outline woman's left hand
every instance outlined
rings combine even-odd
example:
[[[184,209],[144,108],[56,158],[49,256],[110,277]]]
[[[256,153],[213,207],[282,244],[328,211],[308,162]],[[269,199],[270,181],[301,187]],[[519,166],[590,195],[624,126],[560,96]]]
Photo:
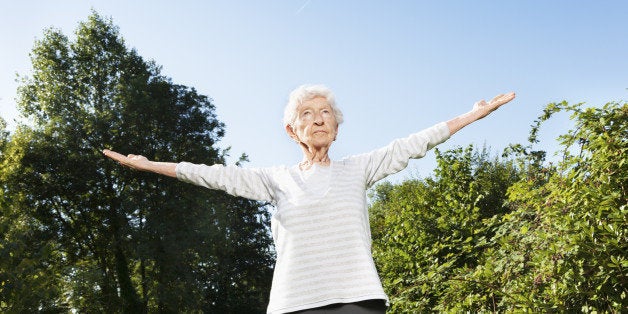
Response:
[[[497,109],[501,106],[509,102],[515,98],[515,92],[511,92],[506,94],[501,94],[496,96],[488,102],[484,100],[479,101],[474,104],[472,112],[477,113],[478,115],[478,119],[485,117],[489,114]]]
[[[503,105],[509,102],[515,98],[515,92],[511,92],[506,94],[501,94],[496,96],[488,102],[482,100],[475,103],[471,111],[456,117],[446,122],[449,129],[450,135],[452,135],[467,125],[485,117]]]

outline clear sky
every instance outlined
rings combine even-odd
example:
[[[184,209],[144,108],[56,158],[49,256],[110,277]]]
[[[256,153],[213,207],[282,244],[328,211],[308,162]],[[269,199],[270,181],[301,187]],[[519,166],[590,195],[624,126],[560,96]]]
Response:
[[[443,149],[470,144],[490,146],[497,154],[510,143],[525,143],[531,124],[547,103],[565,100],[595,106],[628,99],[628,1],[527,0],[523,1],[348,1],[341,0],[159,1],[83,0],[39,1],[24,0],[0,2],[0,114],[13,128],[18,114],[15,107],[16,73],[28,76],[30,69],[29,53],[36,38],[42,38],[44,29],[53,26],[72,37],[80,21],[85,21],[92,8],[103,16],[112,18],[129,47],[134,48],[146,59],[155,61],[175,83],[190,86],[213,99],[219,119],[226,123],[226,135],[220,146],[232,146],[232,162],[243,152],[250,156],[248,168],[297,163],[301,158],[300,149],[286,136],[281,123],[283,107],[291,90],[303,83],[323,83],[334,91],[346,118],[330,154],[335,159],[376,149],[391,141],[468,111],[475,101],[509,91],[518,92],[515,101],[457,134],[443,145]],[[393,179],[428,175],[435,165],[434,154],[411,163],[409,168]],[[541,139],[547,144],[569,127],[566,118],[547,125],[541,132]]]

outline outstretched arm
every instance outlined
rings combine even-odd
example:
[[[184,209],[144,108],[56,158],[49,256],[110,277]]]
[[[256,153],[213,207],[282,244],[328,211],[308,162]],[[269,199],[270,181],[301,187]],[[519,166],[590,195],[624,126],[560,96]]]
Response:
[[[473,109],[469,112],[447,121],[447,125],[450,131],[450,135],[452,135],[464,127],[476,121],[485,117],[497,109],[501,106],[509,102],[515,98],[515,92],[509,92],[511,93],[497,95],[491,100],[487,103],[484,99],[475,103]]]
[[[106,149],[102,151],[104,155],[123,165],[133,169],[143,171],[152,172],[176,178],[176,169],[177,163],[167,162],[157,162],[148,160],[145,156],[129,154],[128,157],[119,153]]]

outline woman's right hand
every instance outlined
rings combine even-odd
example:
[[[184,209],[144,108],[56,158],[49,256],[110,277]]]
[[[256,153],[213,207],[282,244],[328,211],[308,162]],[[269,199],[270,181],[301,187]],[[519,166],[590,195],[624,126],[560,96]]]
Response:
[[[143,156],[139,155],[130,154],[126,156],[111,150],[105,149],[103,151],[104,155],[112,159],[122,165],[136,170],[145,171],[150,171],[152,162]]]
[[[148,160],[145,156],[130,154],[126,156],[111,150],[103,149],[103,154],[108,157],[122,165],[136,170],[152,172],[176,178],[176,169],[177,163],[169,162],[157,162]]]

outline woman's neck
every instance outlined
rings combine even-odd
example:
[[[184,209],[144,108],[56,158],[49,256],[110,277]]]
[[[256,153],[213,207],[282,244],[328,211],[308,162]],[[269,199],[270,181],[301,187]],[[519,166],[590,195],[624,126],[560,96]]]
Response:
[[[316,150],[308,149],[304,149],[304,156],[303,160],[299,164],[300,170],[306,170],[311,168],[315,164],[323,166],[330,166],[330,159],[328,155],[328,148],[324,148]]]

